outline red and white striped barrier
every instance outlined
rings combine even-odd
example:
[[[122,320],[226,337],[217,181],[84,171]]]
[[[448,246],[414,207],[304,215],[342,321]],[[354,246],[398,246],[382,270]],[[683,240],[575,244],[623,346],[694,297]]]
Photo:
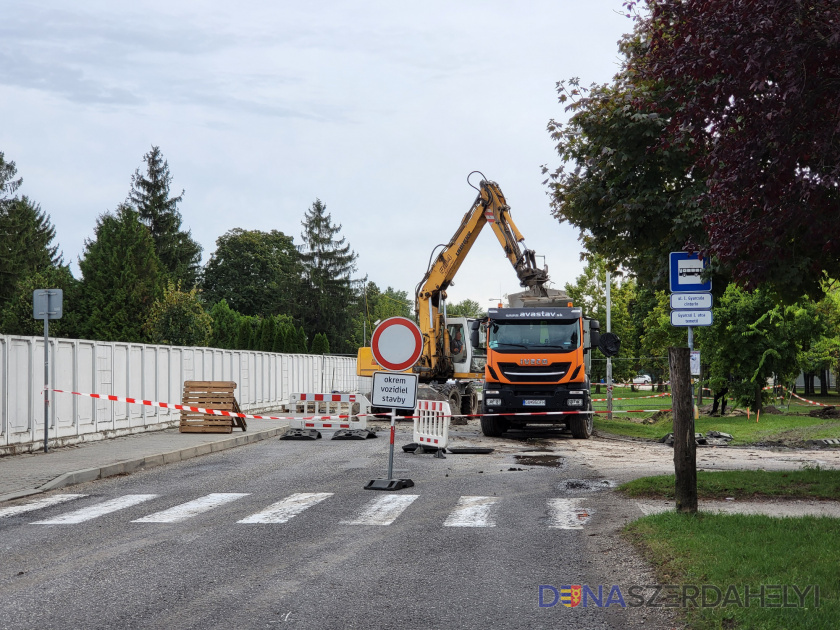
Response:
[[[792,392],[785,387],[780,385],[780,387],[786,391],[792,396],[798,399],[813,405],[822,406],[834,406],[832,405],[826,404],[806,399]],[[767,387],[763,390],[773,389],[773,387]]]
[[[414,415],[414,422],[413,441],[423,446],[428,446],[440,449],[445,448],[448,444],[450,420],[452,413],[448,402],[428,400],[417,400]]]
[[[125,403],[180,410],[184,410],[221,416],[238,417],[247,419],[325,421],[348,421],[351,417],[364,418],[375,414],[365,413],[337,415],[314,415],[308,416],[299,414],[280,416],[254,415],[221,410],[209,409],[179,404],[145,400],[112,395],[78,392],[53,389],[56,393],[68,394]],[[602,411],[567,411],[529,412],[457,415],[461,417],[476,418],[498,416],[536,416],[581,414],[585,413],[604,414],[611,413],[615,414],[624,413],[653,413],[672,410],[668,409],[646,409]],[[453,417],[450,409],[441,417],[448,418]],[[367,402],[364,396],[355,393],[358,403],[360,398]],[[413,416],[406,416],[405,419],[417,419],[417,414]],[[431,403],[440,401],[417,401]],[[348,428],[335,426],[331,428]]]
[[[287,407],[289,413],[295,414],[290,422],[290,427],[297,429],[338,429],[361,430],[367,428],[367,417],[370,407],[370,403],[366,397],[360,394],[324,393],[293,393],[290,397],[290,401]],[[321,418],[305,417],[313,413],[325,416]]]

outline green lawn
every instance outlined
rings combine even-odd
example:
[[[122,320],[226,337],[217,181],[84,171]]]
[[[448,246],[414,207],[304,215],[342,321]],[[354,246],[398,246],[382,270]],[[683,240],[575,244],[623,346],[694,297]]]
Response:
[[[697,476],[698,499],[724,499],[728,497],[739,499],[778,497],[840,500],[840,470],[811,468],[797,471],[698,471]],[[674,498],[675,475],[662,475],[638,479],[621,485],[619,490],[632,497],[652,497],[664,499]]]
[[[760,515],[741,515],[700,513],[692,515],[670,512],[645,517],[626,526],[625,533],[641,549],[656,568],[659,584],[691,585],[699,590],[705,585],[713,585],[720,590],[727,605],[705,608],[688,605],[683,608],[690,628],[824,629],[837,627],[840,619],[840,546],[838,542],[838,520],[825,517],[776,518]],[[813,586],[801,606],[793,590],[794,584],[802,593],[811,584],[819,587],[819,607],[815,607]],[[764,608],[758,598],[749,600],[749,608],[744,605],[745,588],[754,594],[764,585],[765,589]],[[788,607],[784,607],[781,595],[783,585],[788,585]],[[714,591],[709,588],[710,601],[714,600]]]
[[[732,445],[753,444],[758,442],[771,443],[798,444],[810,439],[840,438],[840,419],[822,419],[800,414],[806,414],[815,407],[793,399],[790,405],[779,403],[780,410],[787,412],[782,414],[761,414],[757,423],[755,415],[733,415],[721,417],[700,416],[696,423],[696,431],[704,433],[715,430],[731,434],[734,438]],[[670,409],[671,397],[647,398],[653,394],[649,390],[633,392],[628,389],[617,388],[614,392],[613,419],[609,421],[604,413],[595,414],[595,429],[607,433],[654,440],[659,439],[672,430],[671,416],[661,417],[651,425],[642,422],[654,416],[654,412],[634,413],[620,413],[626,410],[644,409],[649,410]],[[817,398],[825,404],[840,404],[840,396]],[[598,401],[593,404],[596,411],[606,410],[606,402]],[[605,394],[593,393],[593,399],[604,398]]]

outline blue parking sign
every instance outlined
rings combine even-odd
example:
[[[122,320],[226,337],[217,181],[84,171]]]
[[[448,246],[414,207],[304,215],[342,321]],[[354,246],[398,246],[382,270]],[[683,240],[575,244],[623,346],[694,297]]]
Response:
[[[686,252],[671,252],[669,257],[670,279],[670,292],[708,292],[712,290],[712,283],[711,279],[705,282],[701,280],[702,273],[708,265],[708,259],[701,257],[699,253],[690,254]]]

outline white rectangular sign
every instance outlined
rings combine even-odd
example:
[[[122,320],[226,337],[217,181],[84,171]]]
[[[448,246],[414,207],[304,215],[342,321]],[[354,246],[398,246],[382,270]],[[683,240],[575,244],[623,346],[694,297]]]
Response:
[[[373,373],[373,382],[371,400],[373,406],[403,409],[413,409],[416,404],[416,399],[418,378],[418,374],[412,374],[378,371]]]
[[[700,351],[690,351],[690,374],[693,376],[700,376],[701,374]]]
[[[671,313],[671,324],[674,326],[682,326],[686,327],[693,326],[709,326],[713,324],[712,310],[673,310]]]
[[[708,309],[712,307],[712,293],[672,293],[670,296],[670,305],[672,309]]]

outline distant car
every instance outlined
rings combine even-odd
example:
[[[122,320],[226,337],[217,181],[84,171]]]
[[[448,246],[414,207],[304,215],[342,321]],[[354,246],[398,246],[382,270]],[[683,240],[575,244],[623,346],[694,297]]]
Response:
[[[652,382],[652,378],[646,374],[641,374],[631,380],[633,384],[649,384]]]

